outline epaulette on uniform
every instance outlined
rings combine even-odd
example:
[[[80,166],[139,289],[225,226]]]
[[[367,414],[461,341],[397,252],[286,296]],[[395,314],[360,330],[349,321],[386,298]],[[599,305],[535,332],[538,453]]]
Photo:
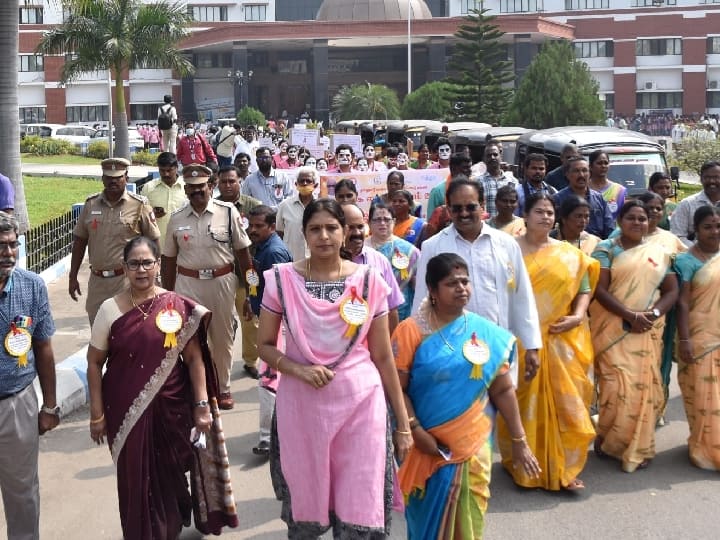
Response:
[[[181,207],[173,211],[172,211],[170,215],[172,216],[180,212],[186,208],[188,206],[189,202],[190,201],[186,201]]]
[[[127,191],[128,195],[132,198],[144,204],[148,203],[148,201],[147,197],[131,192]]]
[[[222,206],[228,208],[233,208],[234,206],[234,204],[229,202],[218,200],[220,199],[215,199],[214,198],[213,203],[219,205],[217,206]]]
[[[92,199],[99,197],[102,193],[103,192],[100,192],[89,195],[86,199],[86,202],[88,202]]]

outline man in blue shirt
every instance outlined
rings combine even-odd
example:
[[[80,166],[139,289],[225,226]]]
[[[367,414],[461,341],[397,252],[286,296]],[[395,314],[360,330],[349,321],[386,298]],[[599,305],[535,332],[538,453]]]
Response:
[[[39,538],[39,491],[38,468],[39,436],[56,427],[59,422],[59,409],[56,402],[56,381],[54,356],[50,339],[55,331],[45,284],[37,274],[15,267],[19,244],[17,240],[18,226],[15,217],[0,211],[0,338],[3,342],[0,352],[0,486],[2,490],[8,538]],[[32,382],[38,375],[43,398],[43,404],[39,411],[36,394]]]
[[[522,216],[524,212],[525,201],[532,195],[539,192],[554,196],[558,191],[544,181],[547,165],[547,159],[543,154],[535,153],[530,153],[526,158],[524,162],[524,181],[516,186],[516,190],[518,197],[518,204],[514,214]]]
[[[276,213],[273,209],[266,205],[259,205],[250,210],[248,216],[249,223],[247,232],[255,250],[252,269],[248,272],[247,281],[250,288],[250,293],[246,302],[244,315],[250,315],[257,326],[265,283],[263,273],[270,269],[276,264],[292,262],[292,257],[286,245],[275,231]],[[253,448],[254,455],[269,456],[272,413],[275,405],[275,390],[277,386],[277,373],[265,365],[258,386],[260,407],[259,422],[259,444]],[[252,314],[248,314],[248,307],[252,308]],[[252,277],[251,272],[256,273]]]
[[[589,224],[584,230],[605,240],[613,230],[615,226],[610,209],[600,193],[589,188],[589,168],[588,161],[582,157],[570,157],[567,162],[566,176],[569,181],[569,185],[557,193],[554,198],[556,213],[566,198],[573,194],[580,196],[589,202],[591,208]]]

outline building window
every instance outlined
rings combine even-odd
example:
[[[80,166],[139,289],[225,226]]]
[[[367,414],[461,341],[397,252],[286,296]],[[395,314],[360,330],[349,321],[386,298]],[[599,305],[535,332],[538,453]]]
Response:
[[[200,6],[188,5],[187,7],[189,16],[195,21],[204,22],[228,21],[228,12],[226,6]]]
[[[265,21],[266,17],[267,5],[245,5],[244,8],[245,21]]]
[[[631,7],[657,7],[660,5],[677,5],[677,0],[632,0]]]
[[[19,119],[20,123],[33,123],[46,122],[46,106],[36,106],[34,107],[19,107]]]
[[[194,65],[198,68],[232,68],[232,53],[200,53],[194,55]]]
[[[500,13],[506,13],[533,12],[543,10],[543,0],[501,0],[500,7]]]
[[[666,39],[639,39],[636,43],[636,56],[651,56],[674,55],[682,55],[682,38],[668,38]]]
[[[720,54],[720,37],[707,37],[707,54]]]
[[[657,109],[682,108],[682,92],[638,92],[636,95],[636,107],[639,109]]]
[[[158,114],[159,102],[154,104],[130,104],[130,118],[134,121],[144,121],[152,123],[156,122]]]
[[[19,10],[19,24],[43,24],[43,7],[20,7]]]
[[[44,72],[43,55],[20,55],[19,58],[20,72]]]
[[[565,10],[597,9],[609,8],[609,0],[565,0]]]
[[[701,0],[700,3],[703,4],[720,4],[720,0]]]
[[[87,106],[66,106],[66,123],[72,123],[87,122],[108,121],[108,109],[107,105],[91,105]]]
[[[322,4],[322,0],[275,0],[275,20],[280,21],[309,20],[314,20],[319,8]]]
[[[461,14],[469,14],[472,10],[481,8],[480,4],[480,0],[461,0]]]
[[[614,110],[614,93],[607,93],[609,94],[605,94],[605,96],[604,105],[606,110]]]
[[[720,91],[707,91],[706,94],[706,108],[720,108]]]
[[[574,43],[575,53],[577,58],[614,57],[614,44],[612,40],[604,40],[602,41],[596,41],[578,42]]]

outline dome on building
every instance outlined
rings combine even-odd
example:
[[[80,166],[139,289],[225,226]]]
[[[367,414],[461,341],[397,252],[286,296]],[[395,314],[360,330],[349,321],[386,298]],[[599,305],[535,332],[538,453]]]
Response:
[[[323,21],[360,21],[383,20],[408,20],[408,4],[410,4],[412,19],[432,19],[432,14],[424,0],[324,0],[318,11],[316,19]]]

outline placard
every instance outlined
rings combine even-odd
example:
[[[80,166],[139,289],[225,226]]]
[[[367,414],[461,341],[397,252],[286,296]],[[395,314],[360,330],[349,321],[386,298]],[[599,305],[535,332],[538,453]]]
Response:
[[[290,144],[309,148],[310,145],[317,145],[319,137],[319,130],[313,129],[294,128],[290,130]]]
[[[338,134],[331,134],[331,142],[329,150],[334,153],[337,147],[341,144],[349,144],[353,150],[356,157],[362,154],[362,141],[360,135]]]

